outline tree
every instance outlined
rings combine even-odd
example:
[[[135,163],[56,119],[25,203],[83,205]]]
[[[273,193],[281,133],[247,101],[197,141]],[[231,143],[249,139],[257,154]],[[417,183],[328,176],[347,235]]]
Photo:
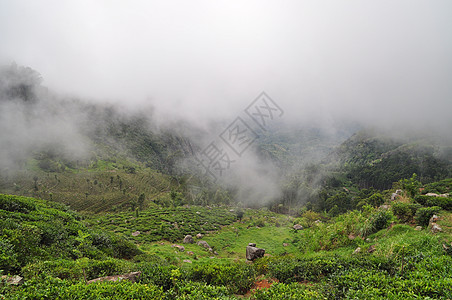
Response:
[[[415,196],[419,194],[419,190],[422,186],[421,181],[420,183],[417,179],[417,174],[415,173],[413,173],[412,177],[408,179],[399,180],[402,186],[403,189],[406,190],[409,195],[414,198]]]
[[[144,205],[145,199],[145,194],[143,193],[141,194],[140,195],[138,199],[138,205],[140,210],[142,210]]]

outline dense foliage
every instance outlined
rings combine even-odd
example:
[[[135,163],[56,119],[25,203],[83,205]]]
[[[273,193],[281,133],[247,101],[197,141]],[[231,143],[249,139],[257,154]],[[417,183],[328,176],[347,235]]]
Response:
[[[53,202],[17,196],[0,195],[0,241],[1,245],[0,270],[7,272],[17,272],[27,265],[42,261],[65,260],[72,261],[84,257],[103,260],[110,257],[125,258],[130,258],[140,252],[135,245],[128,241],[115,235],[93,231],[87,228],[81,220],[81,216],[70,210],[66,206]]]
[[[252,299],[329,299],[347,298],[366,299],[404,299],[417,297],[443,299],[452,298],[452,256],[443,249],[442,243],[450,243],[451,214],[439,207],[423,206],[410,198],[392,202],[390,208],[375,208],[369,204],[363,204],[361,211],[355,210],[333,217],[306,209],[295,219],[275,214],[267,210],[240,210],[240,222],[237,213],[221,208],[185,207],[143,210],[137,217],[134,213],[120,213],[88,216],[89,227],[78,214],[59,204],[31,198],[1,195],[0,199],[2,239],[1,258],[3,273],[19,274],[25,277],[25,283],[19,287],[0,282],[0,299],[54,299],[58,298],[89,299],[235,299],[244,294]],[[115,231],[128,237],[137,226],[154,227],[159,231],[163,222],[177,223],[182,233],[185,224],[190,230],[209,229],[216,232],[203,231],[208,242],[220,252],[218,258],[209,258],[209,252],[196,245],[185,244],[188,250],[196,252],[190,258],[194,263],[183,263],[179,258],[188,257],[185,252],[175,251],[169,246],[155,244],[170,252],[161,257],[152,253],[153,238],[137,236],[132,239],[143,244],[141,252],[123,237],[116,236]],[[239,259],[227,259],[235,254],[229,246],[235,238],[243,248],[249,240],[258,240],[273,255],[256,260],[251,264]],[[127,281],[87,284],[83,281],[102,276],[126,273],[133,271],[142,271],[137,283]],[[434,235],[427,229],[417,231],[411,226],[395,222],[426,225],[432,214],[438,214],[444,231]],[[179,241],[184,237],[175,230],[159,232],[158,237]],[[261,280],[269,282],[270,288],[255,289]],[[283,245],[264,243],[265,239],[291,244]],[[303,224],[304,229],[300,231],[292,229],[292,224]],[[362,199],[369,199],[375,193],[363,192]],[[279,247],[287,249],[291,253],[274,251]],[[268,235],[258,238],[260,230]],[[288,237],[282,239],[278,236],[282,234]]]

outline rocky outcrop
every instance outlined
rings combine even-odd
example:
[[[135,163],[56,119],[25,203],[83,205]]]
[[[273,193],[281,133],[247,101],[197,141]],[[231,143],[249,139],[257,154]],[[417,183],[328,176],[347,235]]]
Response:
[[[115,281],[128,280],[132,282],[136,282],[140,276],[141,274],[141,272],[133,272],[129,273],[120,275],[117,275],[102,277],[94,279],[88,281],[87,284],[89,284],[97,282],[111,281]]]
[[[185,247],[180,245],[174,244],[170,246],[178,249],[178,250],[182,252],[185,251]]]
[[[396,190],[396,192],[391,194],[391,201],[393,201],[397,199],[403,192],[402,190]]]
[[[187,244],[191,244],[194,243],[194,240],[192,236],[190,235],[186,235],[184,238],[183,243]]]
[[[10,276],[6,275],[2,275],[1,278],[2,282],[4,279],[6,283],[12,285],[21,285],[25,282],[24,281],[23,277],[16,275]]]
[[[440,218],[436,215],[433,215],[429,221],[429,226],[432,233],[437,233],[442,231],[442,228],[436,223],[439,219]]]
[[[433,225],[432,223],[431,232],[433,233],[437,233],[442,231],[442,228],[435,223]]]
[[[449,197],[449,194],[440,194],[432,193],[429,193],[425,194],[425,196],[438,197]]]
[[[207,242],[202,240],[203,241],[200,241],[197,243],[198,245],[203,247],[209,249],[211,248]]]
[[[252,261],[256,259],[257,258],[263,257],[265,253],[265,249],[259,248],[257,248],[255,243],[249,243],[247,247],[246,248],[246,259],[250,261]]]
[[[302,230],[303,228],[303,226],[299,224],[295,224],[293,227],[293,229],[298,230]]]

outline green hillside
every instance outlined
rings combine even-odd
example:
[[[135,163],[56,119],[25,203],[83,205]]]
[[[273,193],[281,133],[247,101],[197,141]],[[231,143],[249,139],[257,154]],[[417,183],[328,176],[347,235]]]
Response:
[[[3,274],[17,274],[25,277],[25,284],[16,286],[4,282],[0,284],[0,299],[50,299],[70,297],[76,299],[227,299],[249,298],[254,299],[281,299],[282,294],[291,299],[332,299],[343,298],[366,299],[403,299],[420,297],[424,298],[445,299],[452,297],[452,215],[449,204],[452,199],[445,197],[442,201],[421,203],[426,196],[409,196],[409,186],[417,183],[411,179],[406,181],[405,191],[394,202],[385,196],[383,200],[389,207],[376,208],[365,204],[361,210],[354,210],[334,217],[304,209],[295,217],[273,213],[266,209],[210,208],[196,206],[173,208],[152,208],[132,213],[121,212],[102,214],[81,215],[58,203],[24,197],[1,195],[0,200],[2,250],[0,264]],[[133,271],[142,272],[138,282],[132,283],[127,280],[86,285],[85,281],[101,276],[120,274]],[[245,247],[251,242],[266,249],[266,256],[249,263],[244,258]],[[449,192],[451,179],[423,186],[423,192]],[[440,232],[432,233],[429,218],[437,213]],[[203,237],[195,237],[194,245],[181,242],[186,233],[194,236],[201,232]],[[196,244],[200,240],[207,241],[211,250]],[[302,224],[303,230],[293,230],[293,224]]]

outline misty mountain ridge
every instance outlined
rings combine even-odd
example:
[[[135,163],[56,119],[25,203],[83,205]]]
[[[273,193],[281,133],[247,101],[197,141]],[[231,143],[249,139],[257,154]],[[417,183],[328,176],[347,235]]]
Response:
[[[258,138],[246,154],[231,171],[232,180],[224,179],[216,183],[195,169],[194,157],[228,125],[227,121],[213,122],[210,131],[184,120],[159,123],[154,120],[155,113],[150,107],[139,111],[111,104],[95,103],[57,95],[41,85],[42,79],[38,72],[26,67],[14,65],[2,68],[0,76],[1,147],[0,151],[1,189],[8,192],[56,200],[73,205],[78,209],[102,211],[116,205],[124,208],[137,207],[138,199],[144,193],[147,205],[175,201],[172,192],[182,193],[188,203],[204,203],[237,201],[258,206],[278,202],[302,205],[308,201],[315,201],[317,193],[326,183],[331,173],[339,174],[341,185],[353,184],[380,189],[390,188],[393,182],[417,173],[422,181],[429,182],[451,176],[452,149],[444,139],[414,133],[406,134],[370,129],[355,123],[341,123],[334,130],[313,126],[295,126],[283,123],[276,123],[265,131],[260,129]]]

